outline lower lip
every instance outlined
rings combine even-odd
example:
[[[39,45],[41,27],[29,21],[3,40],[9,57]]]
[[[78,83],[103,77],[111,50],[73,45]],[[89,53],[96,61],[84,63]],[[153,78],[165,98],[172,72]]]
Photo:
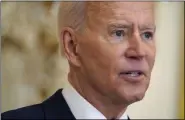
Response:
[[[127,74],[120,74],[120,77],[127,81],[132,82],[139,82],[143,80],[144,80],[144,74],[142,74],[138,76],[131,76]]]

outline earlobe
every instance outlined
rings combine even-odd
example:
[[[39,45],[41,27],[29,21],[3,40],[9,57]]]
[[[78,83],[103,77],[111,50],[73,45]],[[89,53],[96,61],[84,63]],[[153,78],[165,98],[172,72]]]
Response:
[[[77,51],[77,41],[75,37],[75,33],[74,33],[73,29],[69,28],[64,28],[62,31],[61,35],[60,44],[62,44],[61,46],[63,47],[64,53],[70,63],[71,62],[73,65],[78,66],[79,66],[79,63]]]

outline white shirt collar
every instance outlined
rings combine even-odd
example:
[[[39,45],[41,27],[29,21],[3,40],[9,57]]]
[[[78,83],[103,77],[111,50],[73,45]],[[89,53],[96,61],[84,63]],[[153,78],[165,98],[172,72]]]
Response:
[[[105,119],[107,118],[92,105],[86,100],[74,89],[70,83],[69,84],[69,85],[62,90],[62,93],[71,111],[76,119]],[[121,117],[120,119],[128,119],[128,117],[125,112]]]

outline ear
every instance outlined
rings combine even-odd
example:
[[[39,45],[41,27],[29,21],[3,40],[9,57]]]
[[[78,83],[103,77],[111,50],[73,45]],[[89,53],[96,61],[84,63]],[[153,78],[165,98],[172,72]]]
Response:
[[[80,66],[79,55],[78,57],[77,49],[77,45],[78,45],[75,35],[74,30],[68,27],[67,27],[63,29],[61,33],[60,39],[60,43],[63,48],[64,53],[70,63],[78,67]]]

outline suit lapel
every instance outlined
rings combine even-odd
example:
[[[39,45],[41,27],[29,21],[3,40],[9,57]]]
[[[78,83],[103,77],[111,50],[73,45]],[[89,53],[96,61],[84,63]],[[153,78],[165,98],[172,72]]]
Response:
[[[128,120],[130,120],[130,117],[128,115]]]
[[[59,89],[56,93],[49,98],[41,104],[44,112],[45,114],[45,119],[75,119],[75,118],[66,102],[61,92],[62,90],[63,89]]]

